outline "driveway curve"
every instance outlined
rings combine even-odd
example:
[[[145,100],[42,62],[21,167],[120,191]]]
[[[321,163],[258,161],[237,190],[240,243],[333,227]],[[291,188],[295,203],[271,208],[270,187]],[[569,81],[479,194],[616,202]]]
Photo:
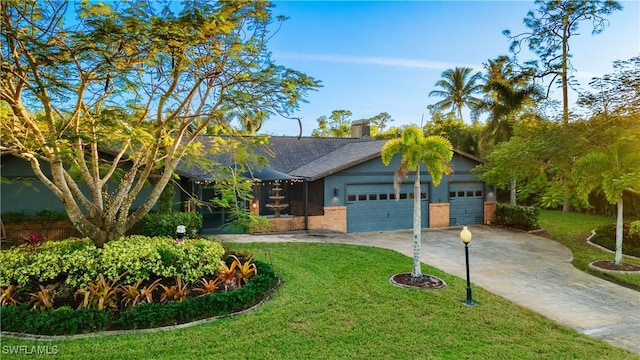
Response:
[[[640,354],[640,293],[595,277],[576,269],[571,265],[572,253],[568,248],[552,240],[526,233],[484,226],[472,226],[473,239],[469,245],[471,276],[472,283],[584,334],[607,341],[613,345]],[[218,239],[225,242],[318,242],[352,244],[392,249],[408,256],[413,257],[412,234],[410,230],[345,234],[309,234],[303,233],[252,235],[217,235]],[[424,229],[422,235],[422,262],[464,279],[466,274],[463,246],[459,238],[460,227],[443,229]]]

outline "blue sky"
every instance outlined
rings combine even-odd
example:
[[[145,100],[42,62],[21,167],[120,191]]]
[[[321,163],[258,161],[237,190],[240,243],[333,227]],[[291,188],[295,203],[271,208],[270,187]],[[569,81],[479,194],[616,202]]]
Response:
[[[276,63],[301,71],[323,82],[323,87],[312,93],[294,116],[302,118],[304,135],[309,135],[317,125],[316,119],[323,115],[330,115],[333,110],[342,109],[353,111],[352,120],[371,117],[387,111],[395,120],[389,125],[399,126],[411,123],[420,124],[422,115],[427,122],[429,116],[426,106],[440,99],[428,96],[444,70],[458,66],[466,66],[482,72],[482,63],[508,53],[509,42],[501,32],[509,28],[514,34],[524,31],[523,19],[528,11],[537,8],[533,1],[276,1],[273,14],[290,17],[271,40],[269,46]],[[640,1],[622,1],[624,9],[609,16],[610,26],[601,34],[591,36],[591,24],[587,22],[580,23],[579,35],[572,38],[571,49],[576,78],[585,88],[592,77],[612,72],[612,61],[620,59],[626,60],[640,53]],[[298,127],[296,121],[273,117],[263,127],[261,132],[276,135],[298,135]],[[534,55],[524,53],[519,56],[520,61],[534,59]],[[559,96],[559,88],[554,95]]]

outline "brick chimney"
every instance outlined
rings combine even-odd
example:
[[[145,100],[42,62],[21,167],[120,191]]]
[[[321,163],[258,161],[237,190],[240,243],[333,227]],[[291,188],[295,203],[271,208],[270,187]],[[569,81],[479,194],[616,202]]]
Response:
[[[351,123],[351,137],[353,138],[357,138],[370,137],[370,122],[367,118],[362,120],[358,120]]]

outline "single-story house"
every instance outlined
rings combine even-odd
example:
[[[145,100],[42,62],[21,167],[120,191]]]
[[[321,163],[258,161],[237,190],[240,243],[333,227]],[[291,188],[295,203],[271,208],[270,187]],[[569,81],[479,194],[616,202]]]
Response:
[[[413,227],[413,175],[403,181],[397,200],[393,186],[394,172],[400,162],[400,156],[396,156],[388,167],[383,165],[380,156],[382,147],[388,140],[376,140],[368,137],[368,126],[354,122],[351,138],[336,138],[271,136],[268,145],[258,151],[269,158],[269,166],[251,175],[260,181],[254,183],[254,199],[248,205],[252,213],[268,217],[273,226],[273,231],[304,230],[326,230],[342,232],[358,232],[409,229]],[[460,225],[481,224],[494,221],[496,204],[495,189],[487,186],[476,178],[470,171],[483,160],[463,152],[455,151],[452,161],[452,174],[444,177],[438,187],[433,186],[429,173],[423,167],[421,174],[422,228],[436,228]],[[35,179],[27,163],[10,156],[2,156],[2,176],[14,181],[8,184],[2,183],[1,211],[19,211],[36,212],[44,208],[54,211],[64,211],[61,202]],[[206,202],[215,197],[212,180],[196,167],[183,165],[176,170],[181,179],[177,185],[176,204],[188,204],[189,193]],[[188,209],[202,212],[205,229],[213,232],[226,222],[226,209],[207,206]],[[208,139],[204,135],[201,140],[206,144]],[[176,206],[184,211],[187,206]]]

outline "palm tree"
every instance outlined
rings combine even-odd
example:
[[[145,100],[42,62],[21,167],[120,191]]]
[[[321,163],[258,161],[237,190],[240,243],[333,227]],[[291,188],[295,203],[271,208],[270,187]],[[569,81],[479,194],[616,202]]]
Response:
[[[508,57],[500,56],[494,60],[490,60],[485,64],[486,74],[486,83],[482,86],[482,90],[485,94],[485,99],[479,104],[479,110],[488,112],[489,116],[487,120],[487,130],[486,134],[495,144],[509,140],[513,133],[513,124],[521,113],[529,107],[535,106],[535,101],[543,97],[540,89],[530,82],[531,76],[526,73],[516,74]]]
[[[483,86],[477,82],[483,79],[480,72],[471,75],[473,69],[465,67],[455,67],[457,68],[445,70],[442,74],[442,79],[436,82],[436,86],[443,90],[434,90],[429,93],[429,96],[436,96],[444,98],[433,105],[433,110],[443,110],[451,108],[452,110],[457,112],[459,118],[463,121],[462,108],[467,105],[473,112],[480,103],[480,99],[473,96],[473,94],[480,92]]]
[[[640,139],[633,131],[629,131],[617,138],[614,142],[603,147],[591,151],[577,161],[573,170],[573,174],[579,195],[586,201],[590,193],[596,188],[600,187],[603,191],[606,198],[611,204],[617,204],[616,241],[614,263],[619,266],[622,260],[623,198],[623,191],[640,194]]]
[[[421,194],[420,183],[420,168],[423,163],[431,176],[434,187],[439,185],[443,175],[451,173],[450,161],[453,155],[452,143],[440,136],[431,136],[425,137],[420,129],[414,125],[404,129],[400,138],[390,140],[383,147],[381,152],[383,164],[387,167],[396,154],[402,155],[399,167],[395,170],[394,183],[397,200],[400,187],[400,179],[407,176],[409,171],[415,171],[414,192],[414,214],[413,227],[414,253],[412,279],[418,281],[422,279],[420,260],[421,230],[421,219],[420,198]]]
[[[482,139],[483,148],[486,152],[487,148],[492,149],[498,144],[509,140],[513,134],[513,126],[524,109],[530,106],[535,106],[535,100],[542,97],[541,89],[529,82],[531,77],[528,73],[516,74],[508,56],[500,56],[494,60],[490,60],[485,65],[487,81],[482,88],[486,98],[478,105],[478,111],[488,111],[489,115]],[[514,178],[510,184],[511,192],[510,201],[512,205],[516,205],[516,182]]]

